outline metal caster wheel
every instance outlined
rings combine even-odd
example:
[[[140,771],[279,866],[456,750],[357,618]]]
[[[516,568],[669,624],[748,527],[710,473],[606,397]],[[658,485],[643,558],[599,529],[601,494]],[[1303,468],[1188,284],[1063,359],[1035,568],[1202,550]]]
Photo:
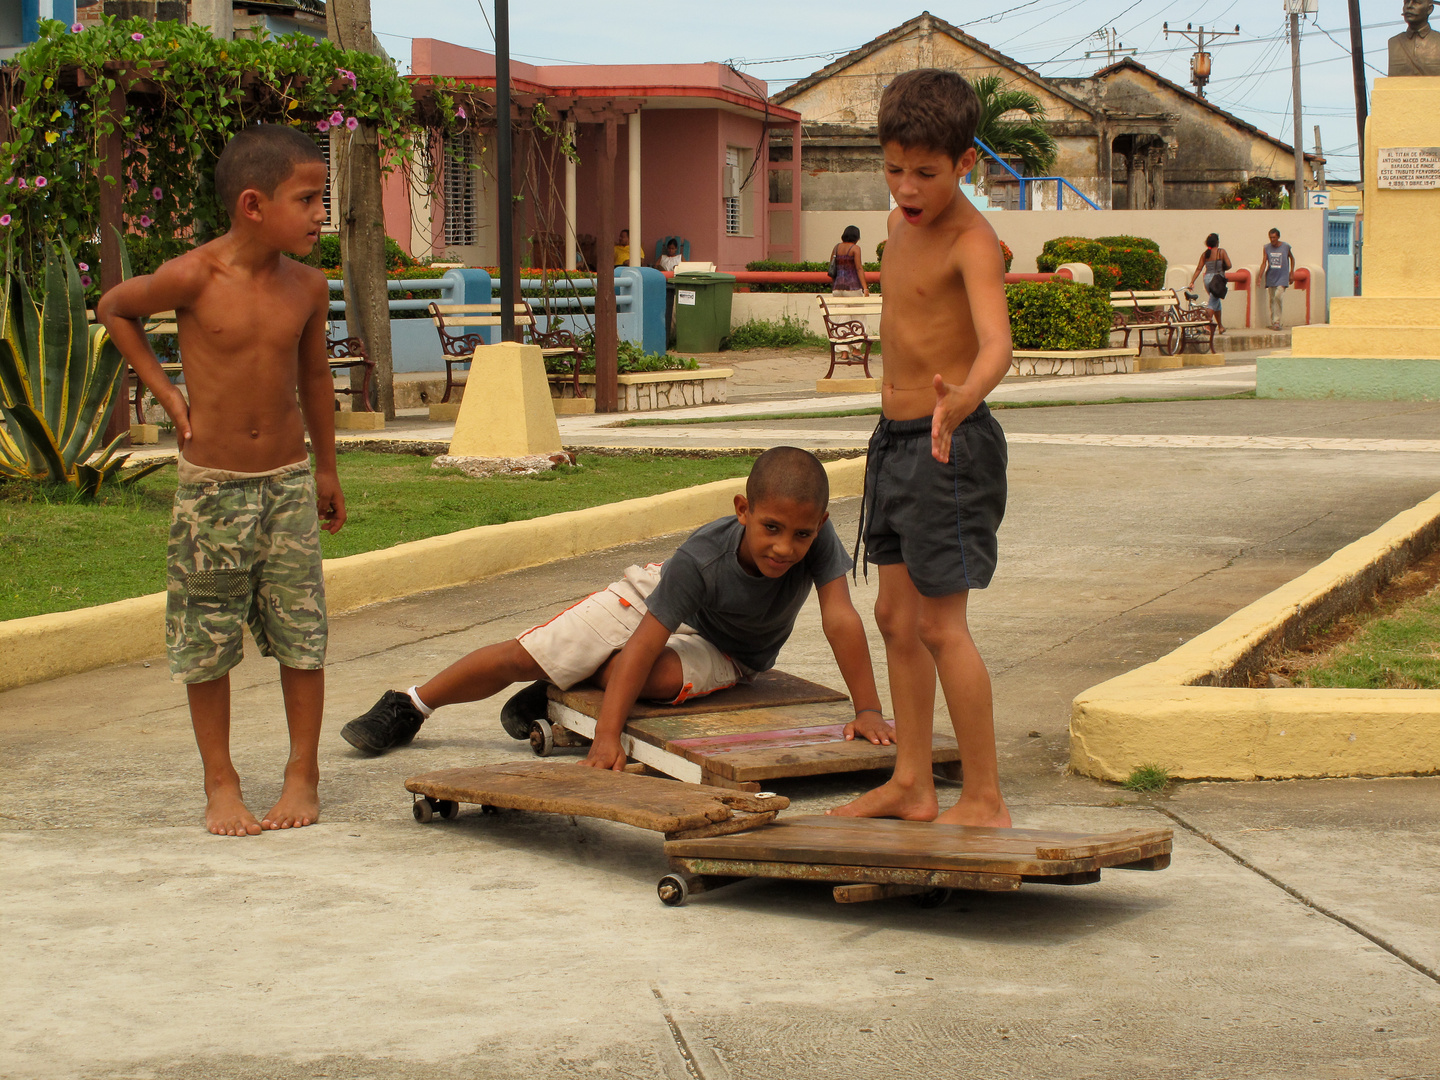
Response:
[[[947,888],[936,888],[915,895],[913,901],[916,907],[922,909],[932,909],[940,907],[949,899],[951,890]]]
[[[554,747],[554,740],[552,726],[548,720],[537,719],[531,721],[528,738],[532,751],[536,756],[543,757],[549,756],[552,752]]]
[[[667,906],[679,906],[685,903],[689,894],[689,887],[683,878],[677,875],[667,875],[658,882],[657,893],[661,902]]]
[[[422,796],[414,801],[412,808],[413,816],[418,823],[425,824],[432,821],[435,813],[435,801],[426,796]]]
[[[444,820],[453,820],[459,816],[460,808],[458,801],[448,800],[439,800],[436,806],[436,810]]]

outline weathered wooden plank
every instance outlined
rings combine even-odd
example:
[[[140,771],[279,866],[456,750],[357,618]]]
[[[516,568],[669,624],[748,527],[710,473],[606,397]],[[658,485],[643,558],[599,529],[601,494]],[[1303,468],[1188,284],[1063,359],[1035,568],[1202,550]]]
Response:
[[[712,839],[666,843],[666,855],[750,861],[959,871],[1041,877],[1076,874],[1129,863],[1169,851],[1172,837],[1169,829],[1129,830],[1124,833],[1093,836],[1037,830],[980,829],[933,823],[806,816],[779,821],[762,830]]]
[[[838,903],[859,903],[906,896],[920,895],[928,891],[924,886],[889,884],[852,884],[835,886],[833,890],[834,899]]]
[[[893,769],[896,751],[895,746],[875,745],[860,739],[848,741],[838,738],[834,741],[793,747],[757,748],[703,756],[702,766],[706,769],[739,781],[763,782],[770,779],[878,769]],[[932,747],[932,760],[938,762],[959,760],[959,750],[952,736],[936,735]]]
[[[524,762],[482,767],[441,770],[406,779],[406,790],[435,798],[528,811],[602,818],[665,833],[698,829],[731,819],[740,810],[751,828],[788,806],[788,800],[781,796],[761,797],[743,792],[678,783],[672,780],[551,762]]]
[[[671,869],[698,875],[738,878],[759,877],[823,882],[895,884],[919,886],[926,889],[939,887],[985,891],[1014,891],[1020,889],[1021,879],[1017,874],[831,864],[825,863],[771,862],[726,858],[675,856],[669,859]]]
[[[705,714],[724,711],[848,700],[841,692],[781,671],[772,670],[757,675],[751,683],[743,684],[677,705],[664,705],[651,702],[637,702],[631,713],[631,719],[644,717]],[[597,717],[604,691],[585,682],[564,692],[552,686],[549,691],[551,700],[560,701],[579,711]]]
[[[656,745],[663,746],[670,742],[682,739],[720,737],[733,734],[799,727],[843,725],[853,719],[853,711],[847,702],[835,703],[811,703],[789,706],[670,716],[633,718],[627,722],[627,728]]]

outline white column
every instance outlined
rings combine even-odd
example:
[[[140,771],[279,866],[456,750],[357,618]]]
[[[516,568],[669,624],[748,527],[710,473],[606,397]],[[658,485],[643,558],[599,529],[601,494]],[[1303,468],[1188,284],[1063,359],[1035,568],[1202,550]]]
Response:
[[[565,269],[572,271],[577,268],[577,238],[576,227],[577,205],[577,167],[575,161],[567,156],[565,164],[565,239]],[[565,127],[567,139],[573,147],[576,129],[573,121],[567,121]]]
[[[643,263],[643,243],[641,229],[641,126],[640,113],[638,110],[628,116],[628,139],[629,177],[628,186],[629,202],[630,266],[637,267]]]

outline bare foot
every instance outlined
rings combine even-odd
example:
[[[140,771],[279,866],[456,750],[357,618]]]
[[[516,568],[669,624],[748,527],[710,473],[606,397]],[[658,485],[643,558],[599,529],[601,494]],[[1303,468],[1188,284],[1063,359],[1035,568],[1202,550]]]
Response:
[[[319,821],[318,774],[308,771],[287,769],[285,781],[279,799],[261,821],[263,828],[273,830],[304,827]]]
[[[206,827],[212,834],[233,836],[258,835],[262,830],[260,824],[244,804],[238,784],[216,784],[207,792]]]
[[[880,818],[898,818],[906,820],[929,821],[934,819],[939,809],[933,786],[916,787],[901,785],[893,779],[880,787],[870,791],[849,803],[826,811],[826,815],[835,816]]]
[[[1001,800],[973,798],[968,801],[963,794],[961,799],[953,806],[934,818],[937,823],[954,824],[979,827],[1008,828],[1012,827],[1012,819],[1007,807]]]

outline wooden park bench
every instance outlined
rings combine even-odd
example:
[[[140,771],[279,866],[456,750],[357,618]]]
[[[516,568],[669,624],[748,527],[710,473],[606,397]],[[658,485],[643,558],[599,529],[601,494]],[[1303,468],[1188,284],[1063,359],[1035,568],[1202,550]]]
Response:
[[[460,384],[454,378],[454,365],[471,363],[476,349],[487,343],[479,331],[456,331],[460,327],[498,327],[501,323],[501,304],[497,302],[481,304],[445,304],[430,302],[428,309],[438,333],[446,365],[446,384],[441,403],[449,402],[453,387]],[[575,398],[582,397],[579,379],[584,350],[575,334],[564,327],[554,327],[544,333],[538,330],[533,312],[528,303],[523,300],[515,305],[515,324],[523,329],[529,344],[539,346],[546,360],[568,357]]]
[[[352,407],[364,411],[371,411],[369,392],[375,363],[368,355],[361,337],[333,338],[326,332],[327,360],[332,374],[343,369],[352,371],[350,388],[335,387],[335,392],[353,396]],[[152,315],[146,322],[144,328],[147,335],[176,335],[178,330],[174,311],[163,311]],[[129,374],[133,384],[132,404],[138,423],[144,423],[143,400],[146,388],[132,369]],[[161,361],[162,369],[172,380],[183,373],[182,363]],[[356,366],[364,368],[361,384],[358,388],[354,385],[353,370]]]
[[[868,361],[872,345],[880,340],[878,333],[871,333],[867,325],[867,317],[878,317],[882,311],[882,297],[878,295],[849,297],[821,294],[817,298],[825,325],[831,353],[830,367],[825,377],[830,380],[837,365],[861,365],[866,378],[872,377],[868,367]]]
[[[1165,355],[1175,355],[1191,343],[1199,351],[1214,352],[1215,313],[1205,306],[1187,304],[1174,289],[1157,290],[1124,290],[1111,292],[1112,331],[1124,334],[1122,347],[1128,347],[1130,332],[1136,332],[1138,349],[1143,352],[1146,332],[1152,334],[1155,347]]]

